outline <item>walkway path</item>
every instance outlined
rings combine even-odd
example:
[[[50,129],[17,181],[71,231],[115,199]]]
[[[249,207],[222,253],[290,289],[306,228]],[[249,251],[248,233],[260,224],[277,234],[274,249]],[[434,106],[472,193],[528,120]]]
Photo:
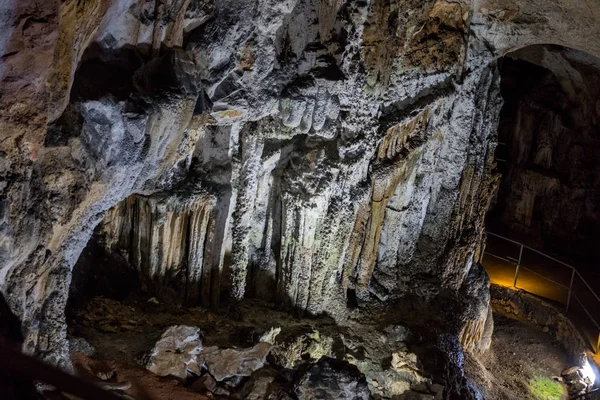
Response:
[[[589,279],[587,275],[583,276],[575,272],[573,268],[552,258],[511,240],[488,233],[485,253],[483,260],[483,264],[492,282],[504,286],[515,286],[528,292],[543,298],[563,311],[580,330],[588,340],[592,349],[599,355],[599,351],[600,319],[600,301],[595,293],[600,293],[600,279]]]

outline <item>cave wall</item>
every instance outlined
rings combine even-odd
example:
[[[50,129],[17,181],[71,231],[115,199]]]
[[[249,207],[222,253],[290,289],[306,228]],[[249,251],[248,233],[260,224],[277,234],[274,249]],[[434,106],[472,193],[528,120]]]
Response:
[[[390,300],[406,292],[417,292],[426,300],[445,290],[469,299],[478,285],[471,278],[480,243],[483,217],[496,177],[491,173],[496,124],[500,103],[495,59],[511,50],[541,42],[563,44],[600,56],[598,38],[600,4],[570,1],[395,1],[229,0],[218,1],[50,0],[11,0],[0,3],[0,130],[2,137],[0,152],[0,289],[24,324],[26,351],[68,367],[64,311],[73,267],[97,225],[105,218],[109,244],[128,251],[127,257],[142,273],[144,285],[160,291],[179,279],[187,297],[213,303],[223,290],[230,299],[273,296],[312,314],[345,302],[346,287],[353,287],[361,301]],[[146,219],[129,225],[133,232],[129,245],[121,234],[127,223],[111,222],[130,218],[129,212]],[[484,311],[468,316],[479,327]]]
[[[499,141],[504,143],[501,166],[505,171],[494,208],[489,217],[489,228],[510,232],[524,238],[526,242],[567,259],[594,265],[599,259],[594,247],[600,238],[600,211],[598,197],[600,186],[600,162],[597,155],[600,150],[599,110],[600,92],[600,60],[580,52],[555,46],[545,46],[521,50],[502,61],[502,90],[505,101],[499,131]]]

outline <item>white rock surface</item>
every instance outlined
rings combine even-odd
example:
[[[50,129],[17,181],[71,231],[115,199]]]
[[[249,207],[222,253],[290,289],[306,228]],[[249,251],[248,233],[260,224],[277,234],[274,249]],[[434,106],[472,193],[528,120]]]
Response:
[[[184,379],[188,376],[188,369],[197,374],[199,370],[196,362],[197,356],[202,350],[202,342],[200,336],[200,329],[192,326],[178,325],[169,328],[163,333],[160,339],[149,353],[146,368],[152,372],[160,376],[172,376]]]
[[[261,342],[251,348],[245,349],[222,349],[214,346],[204,348],[198,358],[198,363],[203,364],[207,367],[210,374],[219,382],[235,376],[249,376],[255,371],[263,367],[267,356],[273,346],[269,343]]]

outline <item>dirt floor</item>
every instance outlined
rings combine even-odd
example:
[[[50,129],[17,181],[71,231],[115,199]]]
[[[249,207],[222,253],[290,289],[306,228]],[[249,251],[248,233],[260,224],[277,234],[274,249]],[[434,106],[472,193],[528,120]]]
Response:
[[[562,371],[572,366],[566,353],[553,339],[550,335],[527,323],[494,315],[495,326],[491,349],[484,354],[476,358],[468,356],[466,362],[466,373],[481,388],[486,400],[532,400],[567,399],[566,389],[563,384],[555,385],[555,378],[559,377]],[[559,393],[555,396],[543,395],[537,390],[538,395],[534,395],[535,389],[531,388],[538,383],[546,383],[560,390],[562,386],[563,394]]]

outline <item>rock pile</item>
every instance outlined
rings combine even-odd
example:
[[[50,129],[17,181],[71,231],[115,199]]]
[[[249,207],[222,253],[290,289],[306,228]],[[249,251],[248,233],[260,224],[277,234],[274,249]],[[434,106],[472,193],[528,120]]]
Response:
[[[380,335],[386,339],[373,347],[342,336],[330,336],[312,328],[280,332],[280,328],[271,329],[259,338],[257,343],[247,348],[226,348],[215,346],[203,346],[200,329],[196,327],[177,325],[167,329],[147,357],[146,368],[160,376],[170,376],[182,379],[191,391],[208,396],[225,396],[242,399],[258,400],[267,399],[277,400],[298,399],[350,399],[355,400],[370,399],[374,396],[379,399],[402,399],[439,400],[443,398],[445,387],[425,377],[420,363],[416,355],[408,351],[405,342],[409,330],[403,329],[401,336],[396,332],[400,326],[389,327]]]
[[[578,366],[574,366],[567,369],[562,372],[561,376],[564,382],[567,386],[568,392],[570,397],[574,397],[578,395],[584,394],[590,391],[593,387],[593,383],[587,375],[582,367]]]

